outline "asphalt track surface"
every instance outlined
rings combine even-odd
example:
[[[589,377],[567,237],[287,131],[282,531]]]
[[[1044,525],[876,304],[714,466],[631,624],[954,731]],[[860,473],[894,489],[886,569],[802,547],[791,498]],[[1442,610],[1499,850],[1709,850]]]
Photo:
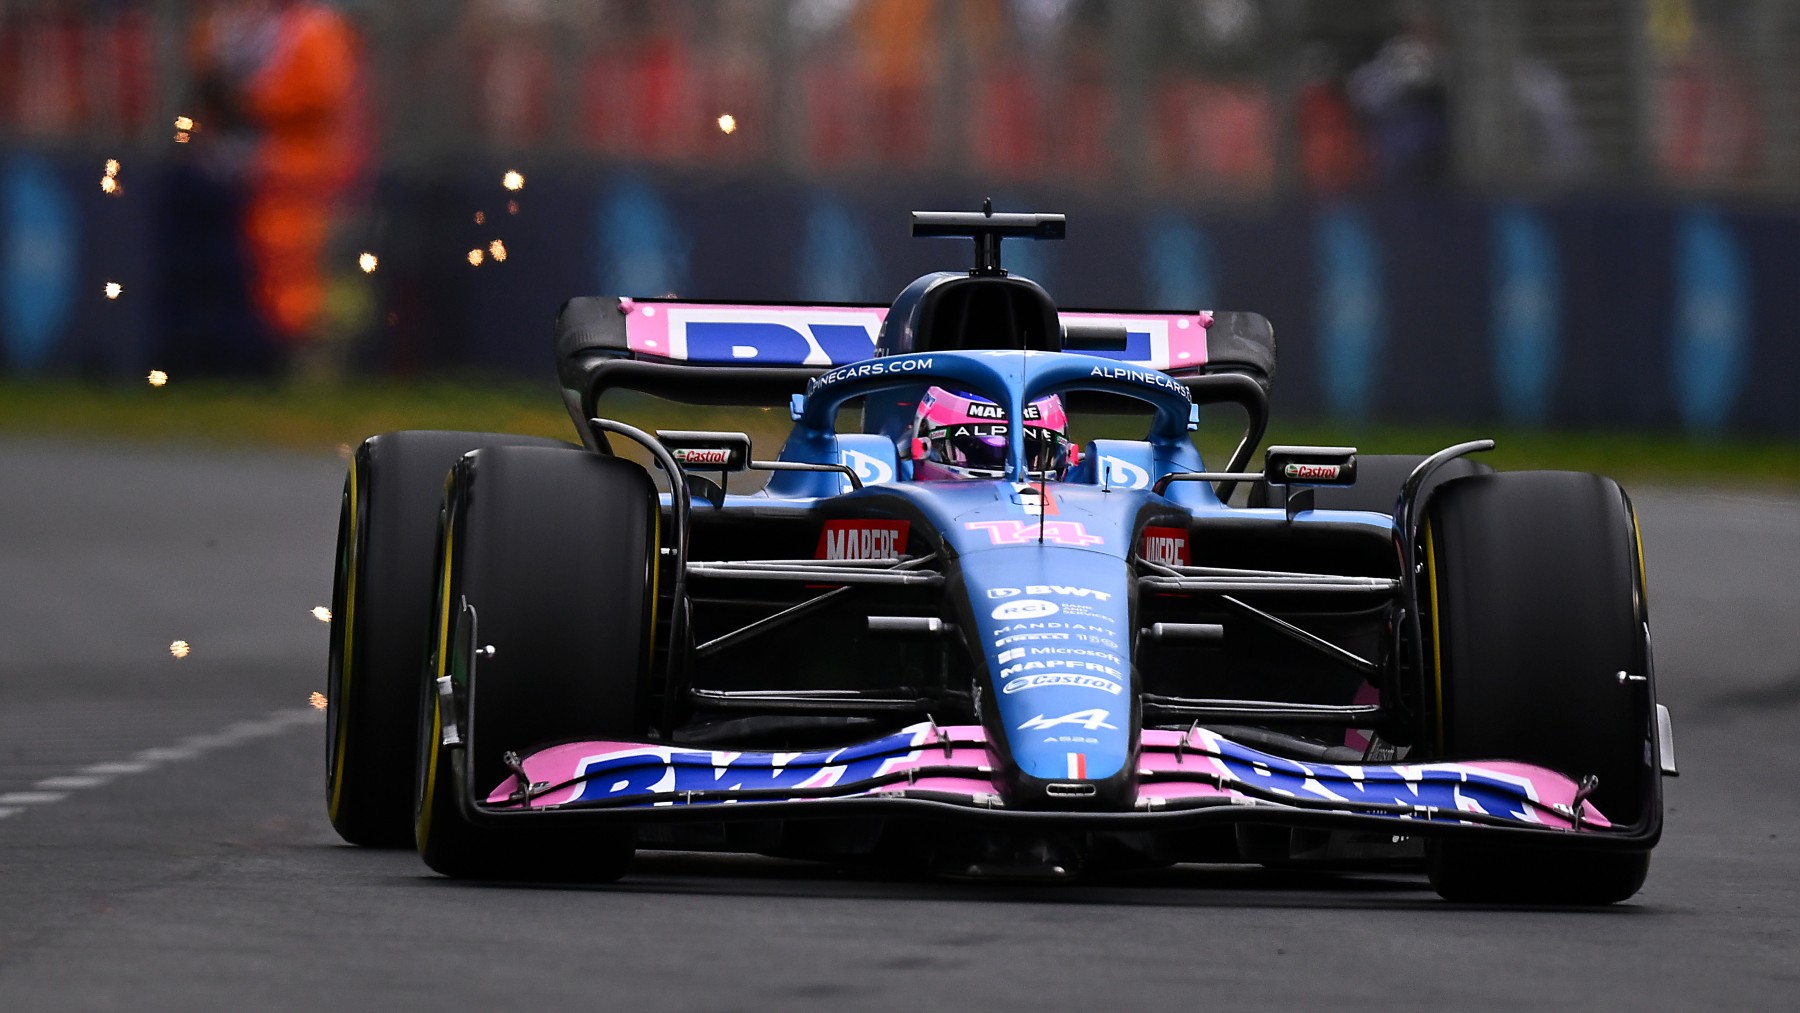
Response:
[[[308,613],[327,601],[342,464],[335,458],[0,440],[0,1010],[133,1010],[585,1008],[626,1010],[1356,1008],[1800,1009],[1800,498],[1636,489],[1646,542],[1662,699],[1674,709],[1682,777],[1668,783],[1668,826],[1645,889],[1631,902],[1604,910],[1464,908],[1444,903],[1410,875],[1284,876],[1246,868],[1182,867],[1075,886],[1005,886],[907,880],[767,859],[647,854],[618,886],[568,889],[455,883],[430,874],[412,854],[344,847],[323,816],[322,718],[307,702],[324,684],[327,628]]]

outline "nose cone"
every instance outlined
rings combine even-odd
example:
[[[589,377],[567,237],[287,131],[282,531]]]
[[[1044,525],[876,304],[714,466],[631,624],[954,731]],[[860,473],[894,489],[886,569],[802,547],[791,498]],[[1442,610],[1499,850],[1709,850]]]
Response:
[[[1125,560],[1093,552],[1029,542],[967,567],[970,602],[988,669],[988,683],[1011,768],[1002,782],[1008,804],[1024,808],[1111,808],[1135,798],[1131,759],[1136,736],[1131,667],[1129,662],[1130,616],[1129,574]]]

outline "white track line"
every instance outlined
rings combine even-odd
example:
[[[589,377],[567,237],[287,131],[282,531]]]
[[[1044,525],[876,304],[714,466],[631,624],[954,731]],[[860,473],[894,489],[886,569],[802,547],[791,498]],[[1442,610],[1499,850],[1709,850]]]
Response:
[[[148,763],[153,765],[157,763],[191,759],[199,755],[202,750],[191,748],[158,747],[140,751],[134,756],[138,761]]]
[[[112,762],[110,763],[98,763],[82,768],[79,773],[89,775],[114,776],[128,774],[143,773],[153,768],[154,764],[142,762]]]
[[[71,774],[40,779],[33,786],[33,790],[0,793],[0,820],[27,811],[31,807],[55,803],[69,797],[72,790],[95,787],[110,783],[115,777],[149,772],[162,763],[193,759],[213,750],[227,748],[274,736],[298,727],[322,723],[324,715],[320,710],[309,707],[279,710],[262,719],[238,721],[216,732],[186,737],[175,745],[145,749],[133,754],[129,760],[90,764]]]
[[[44,790],[57,790],[86,788],[98,786],[109,782],[111,778],[106,776],[86,775],[71,775],[47,778],[39,781],[33,785],[33,789]]]
[[[0,805],[31,805],[55,802],[68,797],[68,792],[42,791],[19,791],[0,794]]]

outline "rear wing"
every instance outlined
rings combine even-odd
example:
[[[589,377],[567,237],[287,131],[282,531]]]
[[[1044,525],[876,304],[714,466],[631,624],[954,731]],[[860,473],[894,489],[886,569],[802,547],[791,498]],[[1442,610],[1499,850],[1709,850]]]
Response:
[[[606,390],[623,387],[678,401],[711,404],[781,404],[828,368],[873,357],[889,307],[869,304],[736,303],[578,296],[564,303],[555,322],[557,370],[571,411],[579,422],[594,416],[595,404]],[[1225,373],[1247,375],[1266,391],[1274,376],[1275,347],[1271,324],[1259,314],[1238,312],[1121,312],[1101,310],[1061,310],[1066,348],[1163,371],[1184,380]]]

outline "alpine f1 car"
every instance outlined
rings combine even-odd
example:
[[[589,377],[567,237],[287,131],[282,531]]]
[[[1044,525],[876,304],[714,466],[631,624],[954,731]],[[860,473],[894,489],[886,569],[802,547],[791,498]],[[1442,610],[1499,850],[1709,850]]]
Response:
[[[1047,876],[1174,862],[1415,862],[1451,900],[1613,903],[1639,890],[1661,830],[1661,776],[1674,773],[1669,715],[1656,701],[1639,533],[1630,500],[1613,480],[1581,472],[1495,472],[1467,456],[1493,444],[1474,440],[1425,457],[1361,455],[1347,447],[1268,447],[1254,469],[1275,362],[1271,325],[1256,313],[1060,311],[1041,286],[1001,268],[1002,239],[1061,239],[1062,215],[982,213],[914,213],[913,234],[973,239],[974,269],[921,276],[889,306],[695,303],[668,299],[572,298],[555,320],[556,366],[580,444],[509,435],[412,431],[371,436],[355,453],[343,494],[333,606],[327,761],[328,814],[348,842],[416,846],[430,868],[454,877],[615,879],[638,848],[720,849],[973,875]],[[643,430],[608,416],[602,400],[621,389],[694,404],[785,406],[793,429],[774,460],[757,460],[744,433]],[[1209,467],[1192,439],[1202,409],[1242,408],[1247,429],[1223,468]],[[1136,439],[1071,438],[1070,419],[1124,411],[1144,424]],[[760,491],[729,492],[729,476],[769,472]]]

